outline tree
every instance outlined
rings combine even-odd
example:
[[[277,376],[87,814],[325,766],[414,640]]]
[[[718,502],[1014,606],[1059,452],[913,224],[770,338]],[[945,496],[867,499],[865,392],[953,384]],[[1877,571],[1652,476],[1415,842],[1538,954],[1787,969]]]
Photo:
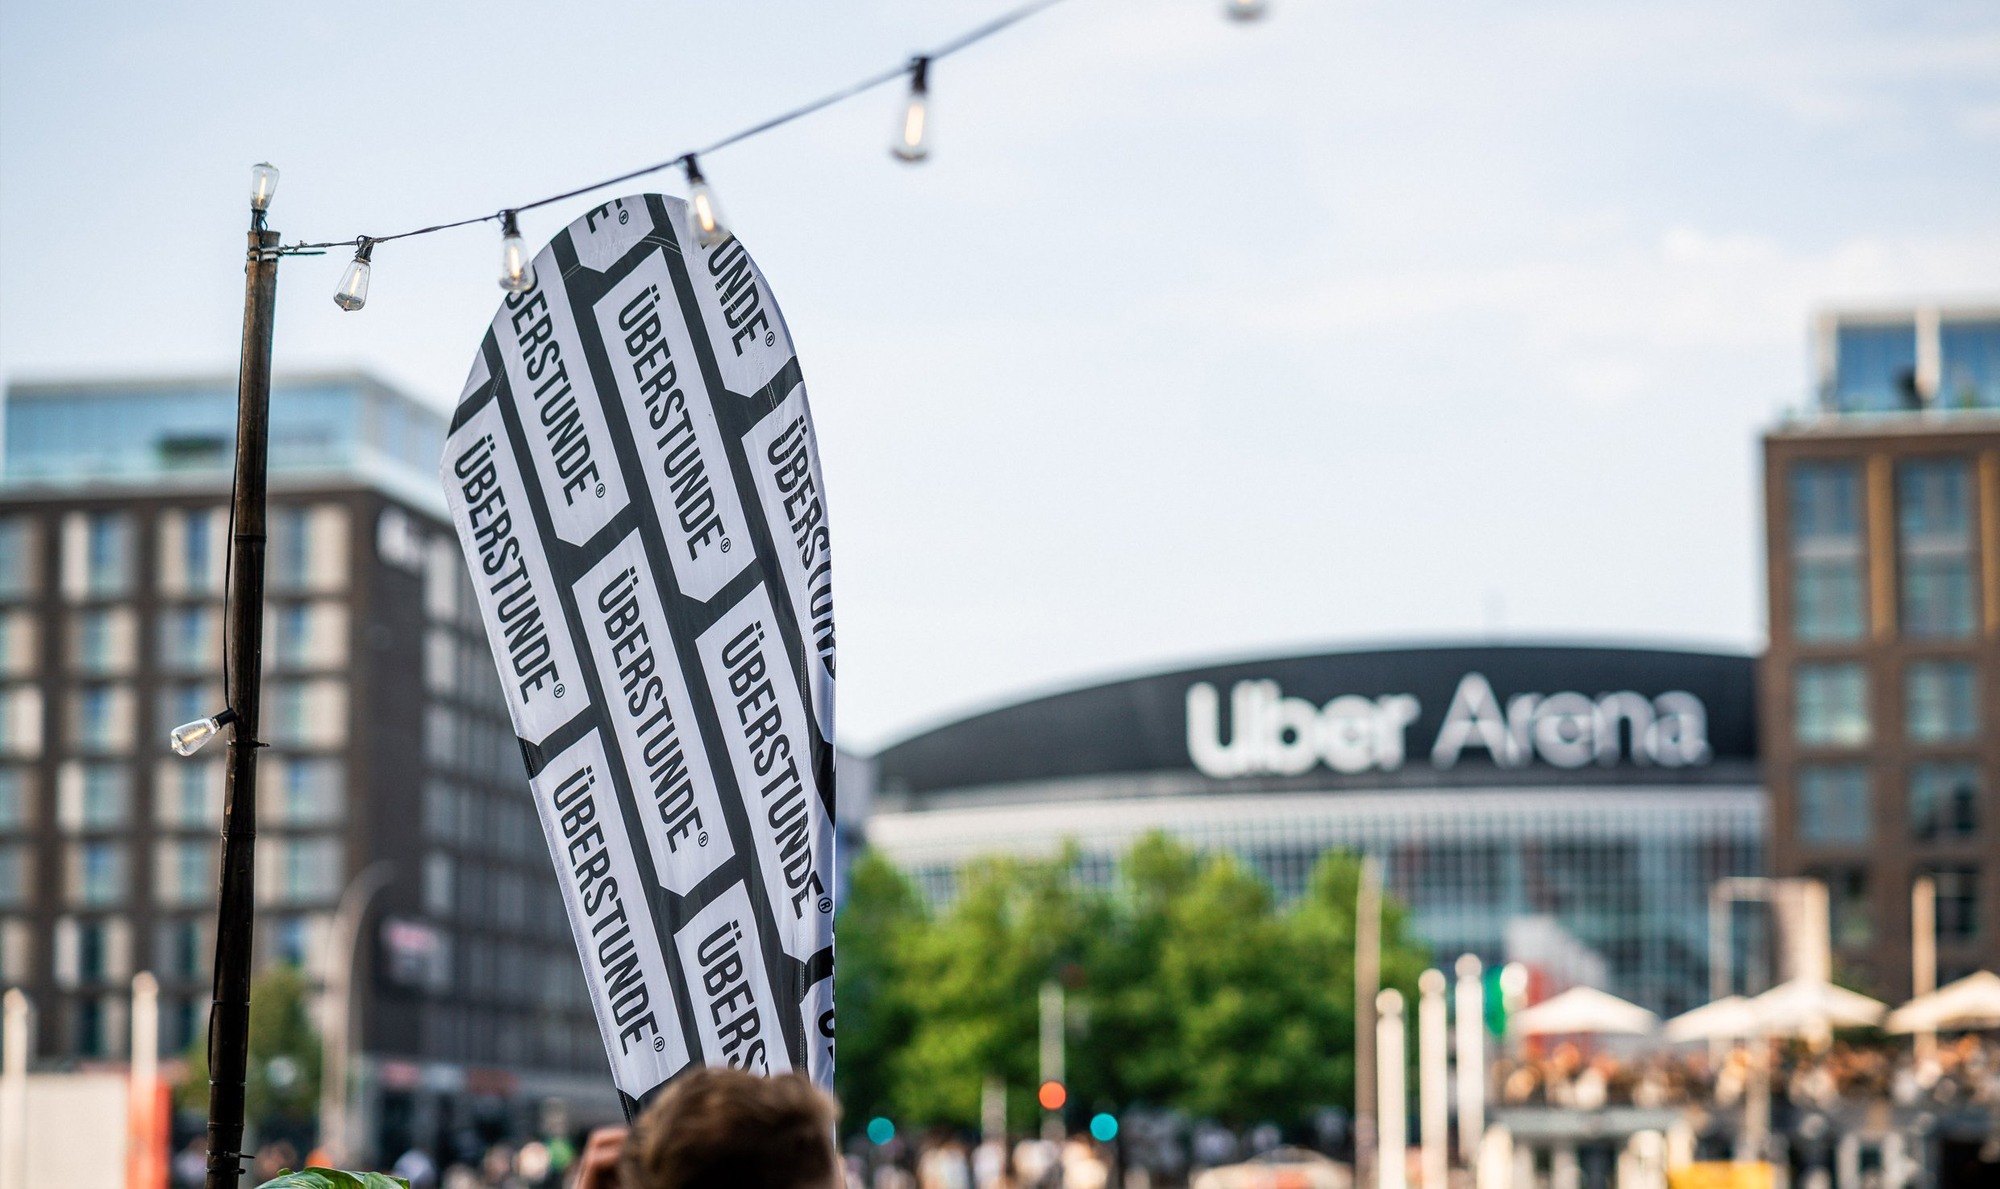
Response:
[[[983,859],[958,871],[958,895],[946,909],[928,913],[907,880],[876,856],[858,863],[840,926],[840,1084],[852,1126],[884,1112],[906,1125],[977,1123],[982,1081],[1003,1078],[1015,1127],[1036,1116],[1040,987],[1055,978],[1067,988],[1066,1074],[1071,1100],[1078,1108],[1115,1110],[1142,1103],[1234,1124],[1305,1121],[1315,1108],[1353,1101],[1353,948],[1359,859],[1336,851],[1321,857],[1300,900],[1281,908],[1266,884],[1232,855],[1204,855],[1157,832],[1140,840],[1121,858],[1114,887],[1092,884],[1073,845],[1053,860]],[[1429,955],[1410,938],[1401,906],[1384,901],[1382,983],[1411,993]]]
[[[850,872],[847,894],[836,926],[839,945],[836,969],[837,1038],[836,1090],[854,1126],[892,1109],[892,1056],[908,1044],[915,1018],[900,976],[901,952],[912,932],[928,923],[920,895],[907,878],[878,853],[869,851],[856,860]]]
[[[305,981],[298,968],[281,962],[268,966],[254,978],[251,990],[245,1120],[261,1128],[277,1122],[299,1123],[315,1117],[318,1105],[322,1056],[321,1040],[309,1017]],[[205,1035],[192,1040],[186,1052],[187,1078],[176,1092],[177,1104],[186,1109],[206,1112],[208,1105],[207,1041]]]

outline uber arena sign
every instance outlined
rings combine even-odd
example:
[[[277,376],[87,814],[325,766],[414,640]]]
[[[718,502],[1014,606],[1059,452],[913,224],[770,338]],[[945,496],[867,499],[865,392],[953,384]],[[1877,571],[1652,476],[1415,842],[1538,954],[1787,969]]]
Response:
[[[1590,696],[1575,692],[1513,694],[1503,705],[1485,676],[1473,671],[1462,676],[1428,754],[1434,768],[1450,769],[1469,753],[1482,753],[1501,768],[1521,769],[1538,760],[1564,769],[1628,762],[1674,768],[1707,764],[1711,758],[1705,706],[1694,694],[1672,690],[1651,699],[1630,690]],[[1220,779],[1257,775],[1300,775],[1322,762],[1340,773],[1399,770],[1405,762],[1409,728],[1418,721],[1422,705],[1414,695],[1338,696],[1323,705],[1284,695],[1274,680],[1237,681],[1230,692],[1230,741],[1224,744],[1220,694],[1210,682],[1195,683],[1186,692],[1186,737],[1189,757],[1202,774]]]
[[[806,395],[789,333],[761,273],[734,238],[707,250],[694,245],[680,199],[642,194],[605,203],[566,228],[533,260],[534,285],[506,298],[481,344],[447,440],[440,471],[564,898],[614,1080],[628,1107],[697,1062],[777,1072],[799,1068],[830,1089],[833,1065],[833,615],[824,488]]]

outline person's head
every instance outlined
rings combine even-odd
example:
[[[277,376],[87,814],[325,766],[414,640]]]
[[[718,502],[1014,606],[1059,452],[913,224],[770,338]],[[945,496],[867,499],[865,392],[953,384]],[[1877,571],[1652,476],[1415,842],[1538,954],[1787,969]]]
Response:
[[[668,1086],[634,1124],[620,1163],[620,1189],[838,1189],[840,1179],[832,1139],[838,1108],[832,1097],[797,1075],[764,1077],[728,1068],[712,1067],[693,1070]]]

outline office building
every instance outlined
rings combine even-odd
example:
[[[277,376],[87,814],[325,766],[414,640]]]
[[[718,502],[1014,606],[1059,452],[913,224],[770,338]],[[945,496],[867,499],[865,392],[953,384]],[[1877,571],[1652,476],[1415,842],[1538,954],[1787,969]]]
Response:
[[[981,853],[1052,854],[1069,838],[1082,848],[1085,877],[1108,882],[1117,855],[1144,832],[1160,829],[1199,849],[1232,851],[1287,897],[1299,895],[1318,856],[1337,848],[1380,856],[1389,892],[1409,906],[1411,927],[1445,964],[1463,952],[1529,962],[1557,984],[1589,982],[1668,1014],[1707,1000],[1707,890],[1717,877],[1761,874],[1766,801],[1758,779],[1752,657],[1655,649],[1522,646],[1388,649],[1270,658],[1117,681],[1008,705],[906,738],[878,754],[868,842],[913,875],[933,902],[951,898],[956,868]]]
[[[353,1094],[362,1157],[394,1156],[413,1141],[437,1151],[459,1133],[518,1134],[546,1098],[563,1098],[580,1121],[618,1108],[479,618],[435,476],[445,426],[441,414],[363,375],[282,379],[273,389],[260,803],[257,868],[259,962],[296,962],[314,983],[348,955],[331,951],[342,893],[378,864],[388,882],[366,902],[352,958],[359,1030]],[[170,728],[223,709],[221,647],[236,385],[226,378],[180,382],[14,384],[7,393],[4,483],[0,500],[0,981],[24,988],[38,1009],[37,1060],[60,1063],[123,1057],[130,975],[149,969],[161,980],[162,1050],[171,1058],[200,1034],[209,1003],[224,746],[183,759],[168,750]]]
[[[1831,313],[1815,325],[1817,386],[1811,408],[1765,435],[1764,446],[1770,645],[1762,691],[1766,779],[1773,798],[1771,856],[1775,874],[1815,876],[1828,885],[1836,970],[1893,1002],[1912,990],[1912,886],[1922,876],[1933,880],[1939,978],[2000,966],[2000,656],[2000,306]]]

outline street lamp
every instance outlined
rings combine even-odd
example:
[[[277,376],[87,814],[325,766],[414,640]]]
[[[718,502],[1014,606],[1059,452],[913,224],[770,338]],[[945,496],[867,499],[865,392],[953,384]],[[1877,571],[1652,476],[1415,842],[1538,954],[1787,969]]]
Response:
[[[280,176],[274,166],[262,162],[252,170],[243,332],[241,347],[226,617],[225,687],[230,703],[221,713],[175,729],[171,741],[177,753],[188,756],[226,726],[231,728],[226,766],[213,990],[208,1032],[209,1099],[207,1189],[236,1189],[241,1175],[254,907],[254,845],[256,826],[256,784],[264,590],[270,373],[279,235],[264,224]]]

